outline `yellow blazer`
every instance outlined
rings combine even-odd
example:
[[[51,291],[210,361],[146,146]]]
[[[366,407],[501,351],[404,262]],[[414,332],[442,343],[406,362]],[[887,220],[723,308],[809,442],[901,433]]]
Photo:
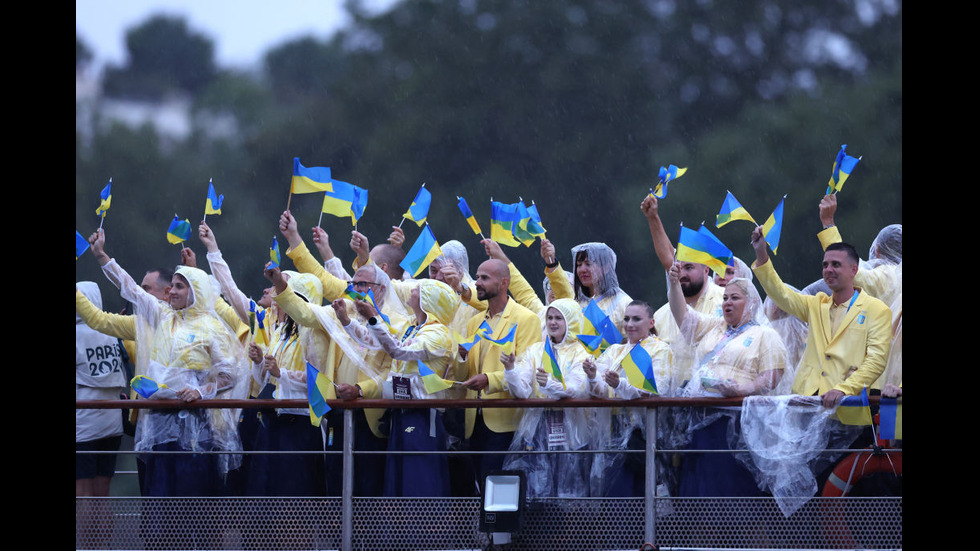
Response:
[[[849,395],[858,395],[865,386],[870,387],[884,370],[888,356],[891,342],[891,310],[882,301],[859,289],[859,294],[842,319],[836,333],[831,332],[830,309],[833,303],[832,298],[821,292],[814,296],[794,292],[783,283],[769,261],[760,266],[753,265],[753,270],[767,294],[781,309],[809,323],[806,348],[797,370],[792,390],[794,394],[807,395],[822,394],[835,388]]]
[[[512,399],[504,377],[505,368],[500,360],[501,346],[482,339],[472,347],[467,355],[465,362],[468,378],[481,373],[487,375],[489,384],[479,395],[483,399]],[[542,334],[541,322],[537,315],[510,297],[498,320],[489,322],[494,329],[492,337],[498,339],[504,336],[515,323],[517,324],[514,353],[518,358],[532,343],[541,342]],[[484,420],[488,428],[494,432],[515,432],[523,410],[516,408],[488,408],[483,410]],[[467,324],[467,336],[473,335],[486,317],[486,312],[481,312],[471,318]],[[476,418],[476,409],[466,409],[465,416],[466,439],[472,435]],[[476,398],[478,394],[474,391],[467,391],[467,398]]]

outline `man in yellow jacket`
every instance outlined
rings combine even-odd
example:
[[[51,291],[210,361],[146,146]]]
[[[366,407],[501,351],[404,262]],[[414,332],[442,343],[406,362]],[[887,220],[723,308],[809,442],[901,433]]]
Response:
[[[858,395],[864,387],[870,387],[885,368],[891,341],[891,311],[882,301],[854,286],[854,278],[858,269],[859,258],[855,249],[844,242],[827,246],[823,260],[823,279],[833,293],[830,297],[822,292],[812,296],[794,292],[782,282],[769,260],[761,227],[757,227],[752,233],[752,244],[756,254],[753,270],[767,294],[784,311],[809,323],[806,349],[798,367],[792,389],[792,393],[809,396],[820,394],[824,406],[832,408],[843,395]]]
[[[474,315],[467,324],[467,336],[473,335],[484,321],[492,328],[492,339],[502,339],[516,323],[513,355],[518,358],[530,344],[541,341],[542,334],[540,321],[538,316],[508,296],[510,276],[508,265],[499,259],[491,259],[482,263],[477,270],[475,285],[478,299],[487,301],[487,310]],[[504,375],[505,368],[501,360],[503,346],[483,339],[474,344],[466,355],[465,362],[468,378],[462,383],[469,391],[469,397],[485,399],[512,399]],[[508,449],[522,414],[522,410],[513,408],[466,409],[465,434],[473,451],[503,451]],[[481,484],[487,472],[501,468],[504,455],[484,455],[477,459],[473,469]]]

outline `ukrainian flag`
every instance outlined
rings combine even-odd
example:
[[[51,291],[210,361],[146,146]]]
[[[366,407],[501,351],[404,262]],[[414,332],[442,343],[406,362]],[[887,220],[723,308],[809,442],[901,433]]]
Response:
[[[106,212],[110,208],[111,200],[111,177],[109,182],[103,189],[100,194],[100,204],[96,211],[97,216],[104,217]]]
[[[257,310],[253,310],[255,323],[251,326],[253,337],[253,342],[259,346],[263,346],[267,349],[269,345],[269,337],[264,322],[265,315],[269,311],[265,309],[259,309]]]
[[[87,240],[76,230],[76,260],[89,248],[89,244]]]
[[[480,325],[483,330],[482,339],[492,342],[501,346],[504,353],[508,354],[512,354],[514,350],[514,341],[516,334],[517,324],[514,324],[504,336],[499,339],[492,338],[490,329],[488,325],[484,326]]]
[[[604,349],[612,344],[619,344],[624,338],[615,325],[601,309],[595,299],[591,299],[589,303],[583,310],[583,328],[587,333],[600,336],[605,344],[600,344],[600,348]],[[591,352],[590,342],[582,341]]]
[[[482,327],[477,330],[477,332],[471,337],[467,338],[454,331],[455,340],[459,346],[468,352],[476,342],[482,339]]]
[[[648,352],[640,345],[636,343],[621,363],[621,365],[626,373],[628,382],[635,387],[655,394],[659,394],[657,388],[653,371],[652,360]]]
[[[757,225],[754,219],[732,194],[728,191],[725,199],[719,213],[716,218],[716,227],[719,228],[734,220],[742,220],[749,221]]]
[[[861,159],[853,157],[846,154],[846,144],[844,144],[838,153],[833,164],[831,177],[828,184],[827,195],[834,191],[840,191],[845,181]]]
[[[356,186],[353,186],[354,193],[354,197],[351,208],[351,216],[353,224],[356,224],[360,217],[362,216],[368,201],[368,190]]]
[[[762,227],[762,232],[764,237],[775,255],[779,245],[783,220],[783,214],[785,195]]]
[[[681,225],[676,254],[677,260],[683,262],[691,262],[706,265],[716,273],[724,274],[732,255],[731,251],[705,229],[705,232],[695,231]]]
[[[409,208],[403,215],[403,217],[413,221],[420,227],[426,220],[431,204],[431,193],[426,189],[423,184]]]
[[[415,277],[419,275],[424,268],[436,258],[442,255],[439,245],[429,225],[427,223],[423,230],[402,261],[399,265]]]
[[[223,202],[224,195],[217,196],[213,185],[209,180],[209,187],[206,202],[205,215],[221,214],[221,206]]]
[[[145,398],[150,398],[154,393],[163,388],[168,388],[166,384],[158,384],[153,380],[142,375],[136,375],[130,382],[130,386],[136,393]]]
[[[482,234],[482,231],[477,221],[464,198],[457,196],[458,202],[458,207],[469,225],[475,234]]]
[[[513,247],[518,247],[521,243],[514,235],[514,227],[519,221],[516,204],[505,204],[495,201],[491,201],[491,234],[490,239],[502,245]]]
[[[331,171],[329,167],[304,167],[297,156],[294,160],[293,172],[290,193],[300,194],[332,191]]]
[[[186,219],[181,221],[176,214],[171,222],[167,232],[167,240],[172,244],[178,244],[190,238],[191,228],[189,221]]]
[[[592,356],[596,357],[601,356],[603,339],[600,335],[594,335],[580,334],[575,336]]]
[[[320,372],[311,364],[307,361],[307,382],[310,419],[313,425],[319,427],[323,416],[327,414],[331,408],[326,402],[326,396],[332,383],[326,375]]]
[[[531,229],[535,230],[538,234],[542,233],[537,225],[532,219],[529,210],[522,200],[515,204],[517,223],[512,225],[512,232],[515,238],[528,247],[535,241],[535,234],[532,234]]]
[[[330,214],[339,217],[352,216],[356,195],[355,186],[349,183],[337,180],[330,180],[332,189],[326,191],[322,208],[323,213]],[[366,204],[366,195],[365,197],[365,206]]]
[[[276,236],[274,236],[272,244],[270,248],[270,259],[272,263],[271,268],[275,268],[280,266],[281,260],[281,256],[279,247]]]
[[[660,167],[658,176],[659,178],[657,185],[651,192],[657,199],[662,199],[666,197],[667,191],[667,186],[669,182],[684,175],[686,172],[687,168],[679,168],[674,165],[668,165],[668,167]]]
[[[418,370],[427,393],[432,394],[452,387],[452,383],[442,378],[420,360],[417,361]]]
[[[879,423],[880,431],[879,438],[890,440],[898,440],[902,439],[902,405],[901,398],[889,398],[884,396],[880,398],[879,407]]]
[[[564,389],[565,387],[565,383],[563,377],[556,355],[552,346],[550,337],[546,337],[544,347],[543,364],[545,371],[551,374],[555,380],[560,381]]]
[[[849,425],[871,425],[873,421],[871,416],[870,405],[866,387],[862,389],[860,396],[844,396],[840,401],[838,405],[837,412],[838,419],[844,424]]]
[[[530,220],[527,225],[527,229],[534,237],[545,237],[546,232],[547,230],[543,227],[541,219],[536,206],[532,200],[532,205],[526,209],[530,215]]]

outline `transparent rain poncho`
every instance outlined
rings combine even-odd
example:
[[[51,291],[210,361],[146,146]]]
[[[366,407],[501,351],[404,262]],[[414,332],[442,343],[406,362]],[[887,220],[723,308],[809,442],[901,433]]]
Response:
[[[440,377],[453,381],[456,374],[449,369],[454,366],[458,347],[446,322],[451,320],[459,304],[459,297],[447,284],[431,279],[418,280],[419,306],[427,319],[419,326],[412,325],[397,340],[382,322],[367,329],[362,325],[352,322],[347,329],[367,349],[381,349],[393,359],[391,368],[382,384],[382,398],[393,399],[393,376],[409,378],[412,399],[450,398],[451,388],[431,394],[427,392],[418,367],[420,361]]]
[[[743,402],[740,419],[741,431],[728,435],[732,449],[747,450],[747,454],[739,454],[738,459],[752,472],[759,488],[771,492],[782,513],[788,518],[818,492],[816,473],[822,472],[836,461],[841,455],[820,453],[826,449],[847,449],[862,432],[863,427],[844,425],[837,420],[835,408],[825,408],[818,397],[784,396],[748,396]]]
[[[469,263],[467,250],[463,244],[455,239],[439,245],[443,255],[433,260],[432,267],[437,268],[444,262],[449,262],[455,269],[460,278],[460,283],[471,288],[474,281],[469,272]],[[466,332],[466,327],[468,320],[480,311],[460,300],[452,318],[446,325],[452,330],[463,336]]]
[[[571,249],[575,267],[573,272],[575,298],[583,309],[594,299],[600,308],[616,326],[622,334],[623,315],[627,306],[632,300],[629,295],[620,288],[616,271],[617,258],[615,252],[604,243],[591,242],[578,245]],[[578,275],[579,266],[587,263],[591,276],[591,288],[584,287]]]
[[[797,367],[805,349],[808,329],[808,324],[799,318],[788,314],[777,306],[770,297],[766,297],[763,304],[763,308],[769,327],[778,333],[782,339],[786,352],[786,367],[782,376],[772,394],[777,395],[790,394]],[[789,286],[794,291],[798,291],[795,287]]]
[[[113,260],[102,268],[111,281],[119,287],[123,298],[134,304],[136,331],[136,372],[168,387],[153,394],[152,398],[173,399],[177,390],[187,387],[198,390],[203,399],[244,399],[247,395],[249,383],[247,357],[235,333],[215,312],[215,302],[219,298],[206,273],[198,269],[182,266],[174,270],[190,284],[186,307],[177,311],[146,292]],[[239,409],[214,408],[157,411],[151,410],[140,415],[135,435],[134,450],[147,451],[159,444],[176,442],[185,450],[218,450],[236,452],[242,449],[238,433]],[[220,454],[217,467],[222,475],[241,466],[241,454]]]
[[[539,313],[543,330],[542,340],[550,338],[547,326],[548,310],[558,311],[565,320],[565,332],[561,341],[552,345],[565,385],[548,372],[545,386],[539,384],[536,374],[539,368],[543,368],[545,354],[544,341],[531,344],[515,362],[514,368],[504,373],[510,392],[514,398],[542,398],[547,399],[584,398],[589,396],[588,381],[581,364],[590,356],[574,336],[582,331],[582,309],[573,299],[557,299]],[[592,440],[590,410],[583,408],[526,408],[509,449],[515,452],[551,450],[585,450]],[[507,455],[503,469],[520,469],[526,473],[528,497],[589,497],[589,475],[591,460],[588,454],[581,453],[559,454],[529,454]]]
[[[874,265],[880,262],[882,263],[895,264],[902,262],[902,224],[892,224],[883,228],[878,234],[870,247],[868,261]]]
[[[604,398],[613,397],[626,399],[650,395],[630,385],[621,363],[634,346],[641,346],[651,357],[654,375],[659,394],[665,396],[673,395],[672,357],[670,346],[651,334],[636,343],[615,344],[606,349],[595,363],[597,373],[590,389],[591,395]],[[634,407],[618,408],[597,408],[594,413],[595,417],[592,448],[598,450],[630,450],[643,449],[645,440],[650,434],[645,425],[646,409]],[[644,470],[642,455],[615,453],[600,453],[594,455],[590,476],[590,489],[592,497],[608,496],[621,471],[631,471],[636,478],[642,477]],[[610,389],[603,379],[606,371],[618,371],[620,383],[616,389]],[[670,477],[662,461],[657,460],[658,480],[664,481]],[[661,415],[658,422],[657,438],[659,443],[665,427],[670,423]]]

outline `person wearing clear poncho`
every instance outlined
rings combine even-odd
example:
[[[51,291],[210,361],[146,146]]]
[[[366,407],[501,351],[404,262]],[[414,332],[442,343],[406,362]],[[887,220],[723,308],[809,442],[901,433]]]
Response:
[[[653,396],[652,392],[632,385],[623,363],[636,347],[642,348],[650,358],[654,381],[658,395],[673,396],[675,385],[670,347],[657,337],[653,318],[654,310],[647,302],[633,300],[625,309],[622,319],[626,342],[609,346],[595,362],[588,358],[582,365],[589,382],[590,394],[595,397],[629,399]],[[594,456],[591,472],[590,488],[592,497],[637,497],[645,494],[645,468],[642,456],[637,454],[603,453]],[[593,450],[645,450],[645,410],[641,408],[599,408],[594,412],[595,424]]]
[[[504,353],[501,358],[505,368],[504,377],[513,396],[520,399],[531,398],[559,399],[589,397],[589,390],[582,364],[591,356],[575,336],[582,331],[582,308],[572,299],[557,299],[538,314],[542,319],[543,339],[549,339],[562,377],[559,381],[545,367],[545,341],[531,344],[519,358]],[[590,412],[584,408],[556,408],[527,408],[516,430],[510,448],[513,452],[532,451],[585,450],[591,441]],[[589,497],[590,456],[583,453],[523,454],[507,456],[503,469],[520,469],[526,472],[528,497]]]
[[[786,352],[781,337],[766,325],[761,310],[761,297],[751,282],[743,278],[734,278],[726,285],[723,303],[723,318],[702,315],[685,304],[679,283],[679,269],[676,263],[669,271],[669,305],[683,337],[672,345],[693,347],[696,362],[692,377],[681,395],[693,397],[727,397],[769,394],[776,388],[786,369]],[[736,497],[759,496],[761,492],[752,474],[732,453],[688,453],[683,456],[679,477],[679,496],[684,497]],[[694,408],[689,411],[689,422],[676,425],[681,429],[686,425],[686,431],[673,436],[682,438],[675,446],[685,441],[687,450],[731,449],[737,437],[738,408]]]
[[[423,378],[426,368],[439,378],[450,381],[459,380],[462,374],[449,371],[456,366],[457,345],[448,325],[457,309],[459,297],[447,284],[431,279],[419,280],[407,302],[415,314],[415,323],[395,339],[367,303],[358,300],[356,307],[359,313],[368,320],[366,325],[352,321],[344,327],[367,349],[381,349],[393,359],[390,370],[382,385],[382,397],[386,399],[431,399],[448,397],[451,388],[428,393]],[[450,492],[448,461],[445,455],[392,455],[386,458],[384,495],[390,497],[448,496]],[[440,408],[390,408],[388,451],[445,451],[449,446]]]
[[[150,399],[175,399],[185,402],[217,398],[244,399],[248,391],[247,360],[235,332],[215,312],[215,302],[219,299],[206,273],[198,269],[180,265],[175,269],[168,303],[164,303],[148,293],[112,259],[105,255],[100,242],[93,250],[106,275],[120,290],[122,297],[134,304],[136,339],[136,372],[155,382],[161,389],[151,395]],[[135,451],[212,451],[239,452],[242,448],[237,429],[239,410],[228,408],[149,410],[137,422],[134,446]],[[145,460],[144,492],[150,496],[174,496],[217,495],[228,472],[241,466],[241,455],[237,453],[201,454],[146,455]],[[104,234],[100,231],[98,241],[104,241]]]
[[[570,250],[575,261],[574,278],[574,298],[584,310],[591,300],[595,300],[600,308],[609,318],[620,332],[623,333],[623,314],[627,306],[632,300],[629,295],[620,288],[616,271],[617,257],[614,251],[605,243],[590,242],[575,246]]]

